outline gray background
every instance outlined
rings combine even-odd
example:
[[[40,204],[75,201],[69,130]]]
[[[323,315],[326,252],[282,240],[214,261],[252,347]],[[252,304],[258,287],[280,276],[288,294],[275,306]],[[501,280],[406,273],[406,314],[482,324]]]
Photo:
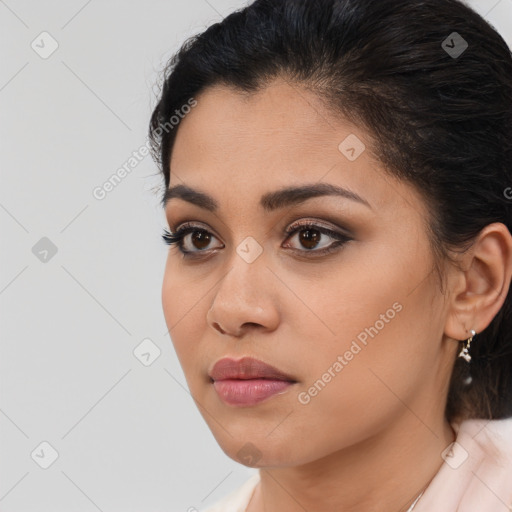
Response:
[[[0,512],[88,511],[190,511],[206,507],[243,483],[254,471],[229,459],[219,448],[190,397],[165,325],[160,296],[167,248],[159,238],[166,221],[158,203],[162,184],[150,155],[141,160],[122,181],[100,201],[92,194],[145,143],[149,116],[156,99],[158,70],[185,39],[247,3],[235,0],[71,1],[0,0],[0,132],[0,246],[0,322],[1,344],[0,371]],[[497,28],[512,48],[512,0],[480,0],[469,3]],[[47,57],[53,43],[59,47]]]

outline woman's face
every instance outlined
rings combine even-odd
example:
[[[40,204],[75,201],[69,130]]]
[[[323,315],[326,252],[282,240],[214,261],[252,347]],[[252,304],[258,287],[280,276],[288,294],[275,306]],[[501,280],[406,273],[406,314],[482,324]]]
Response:
[[[184,235],[183,249],[191,252],[184,257],[176,245],[169,249],[162,292],[165,319],[192,396],[222,449],[233,458],[254,466],[289,466],[311,462],[374,436],[395,425],[429,423],[429,418],[441,414],[456,343],[447,343],[443,336],[447,308],[440,292],[425,228],[427,209],[419,194],[411,186],[391,178],[369,154],[369,140],[363,130],[331,115],[312,93],[278,80],[255,95],[245,96],[235,90],[222,87],[209,88],[197,98],[198,104],[181,122],[171,158],[170,189],[181,184],[212,198],[200,206],[191,194],[181,197],[174,193],[165,210],[172,233],[185,223],[197,230]],[[272,365],[294,381],[281,387],[274,383],[279,392],[251,404],[254,389],[266,389],[263,383],[213,383],[209,375],[215,363],[226,356],[236,360],[248,356]],[[281,197],[278,193],[286,188],[329,186],[343,188],[361,197],[360,201],[341,195],[304,193]],[[243,388],[250,393],[234,403]],[[232,392],[223,399],[222,389]]]

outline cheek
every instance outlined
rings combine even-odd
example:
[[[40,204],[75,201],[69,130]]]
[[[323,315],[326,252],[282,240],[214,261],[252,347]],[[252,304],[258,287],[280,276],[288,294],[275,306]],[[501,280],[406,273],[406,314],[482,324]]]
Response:
[[[394,362],[393,354],[410,354],[411,340],[418,333],[429,332],[430,323],[436,314],[433,310],[435,283],[431,275],[432,265],[426,240],[417,241],[414,226],[408,229],[404,227],[399,237],[375,240],[366,247],[362,244],[347,252],[340,261],[339,267],[326,272],[319,283],[308,290],[308,302],[318,315],[317,327],[322,322],[324,336],[315,337],[312,329],[306,331],[305,340],[312,340],[313,349],[318,351],[318,341],[325,345],[325,349],[330,355],[343,354],[348,351],[358,352],[357,358],[361,359],[360,355],[368,352],[367,357],[374,353],[375,361],[381,360],[387,364]],[[356,346],[351,349],[353,341],[358,343],[361,351]],[[414,244],[406,244],[411,239],[415,240]],[[374,350],[368,351],[370,344]],[[307,323],[301,327],[307,329]]]
[[[162,305],[163,311],[168,327],[175,327],[185,324],[192,325],[197,321],[202,313],[204,318],[209,305],[208,301],[213,297],[208,293],[210,287],[207,274],[202,269],[184,269],[180,256],[173,254],[168,257],[165,268],[162,285],[161,294]]]
[[[176,324],[181,314],[182,316],[185,312],[183,302],[180,306],[180,296],[179,289],[180,283],[178,279],[176,279],[176,273],[169,270],[169,265],[167,265],[163,280],[161,294],[162,305],[163,311],[168,328],[170,328]]]
[[[440,320],[430,304],[434,283],[427,279],[411,293],[416,281],[427,274],[421,261],[417,267],[400,265],[386,265],[383,257],[380,264],[368,265],[362,260],[361,265],[367,268],[368,272],[340,270],[337,277],[331,279],[308,296],[311,309],[320,313],[317,318],[310,315],[300,315],[295,329],[301,333],[300,359],[303,363],[303,400],[316,416],[329,423],[335,412],[347,421],[354,417],[357,425],[365,415],[377,416],[402,405],[398,397],[408,398],[421,384],[421,378],[427,378],[429,360],[432,364],[436,353],[432,346],[432,328]],[[408,277],[403,269],[410,269]]]
[[[320,347],[330,358],[322,358],[322,365],[315,364],[309,384],[318,395],[310,400],[311,415],[327,425],[331,425],[346,439],[361,432],[361,425],[367,430],[364,435],[370,435],[398,415],[404,412],[431,385],[432,373],[430,369],[435,366],[436,353],[432,348],[431,332],[429,327],[435,319],[425,314],[426,306],[412,300],[403,301],[401,310],[387,323],[381,323],[370,318],[369,326],[355,336],[340,340],[337,350],[327,346]]]
[[[186,375],[193,362],[193,356],[198,357],[198,342],[202,337],[206,323],[206,315],[209,304],[207,300],[211,300],[211,296],[206,294],[208,288],[200,285],[200,283],[192,284],[190,278],[184,277],[183,273],[174,268],[172,263],[168,263],[164,275],[161,293],[162,307],[167,327],[178,358]]]
[[[297,427],[295,435],[308,440],[315,439],[313,451],[317,454],[323,452],[327,453],[356,443],[375,434],[405,411],[404,404],[410,401],[421,385],[421,358],[416,358],[412,345],[408,343],[407,333],[403,326],[409,322],[399,315],[407,315],[406,305],[376,334],[368,335],[365,345],[357,338],[344,338],[329,344],[320,344],[308,354],[303,353],[302,357],[308,368],[303,384],[295,397],[294,417]],[[303,453],[304,458],[308,457],[308,453]]]

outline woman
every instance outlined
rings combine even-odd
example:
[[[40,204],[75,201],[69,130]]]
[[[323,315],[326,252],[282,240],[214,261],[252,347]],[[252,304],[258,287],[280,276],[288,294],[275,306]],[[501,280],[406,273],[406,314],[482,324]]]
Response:
[[[258,0],[187,41],[166,67],[161,96],[151,118],[150,134],[166,187],[163,203],[170,229],[163,238],[170,246],[162,290],[163,309],[170,334],[194,400],[221,448],[230,457],[259,471],[242,486],[208,511],[497,512],[512,511],[512,327],[510,282],[512,273],[512,56],[505,42],[487,22],[459,0]]]

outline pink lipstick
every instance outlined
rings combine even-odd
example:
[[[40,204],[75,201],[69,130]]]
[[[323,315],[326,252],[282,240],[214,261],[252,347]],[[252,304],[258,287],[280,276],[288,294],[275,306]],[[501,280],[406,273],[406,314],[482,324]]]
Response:
[[[209,374],[213,382],[214,388],[219,396],[225,403],[235,406],[252,406],[278,394],[285,392],[290,386],[297,382],[293,377],[259,360],[249,357],[245,357],[238,360],[227,358],[220,359],[214,366]]]

